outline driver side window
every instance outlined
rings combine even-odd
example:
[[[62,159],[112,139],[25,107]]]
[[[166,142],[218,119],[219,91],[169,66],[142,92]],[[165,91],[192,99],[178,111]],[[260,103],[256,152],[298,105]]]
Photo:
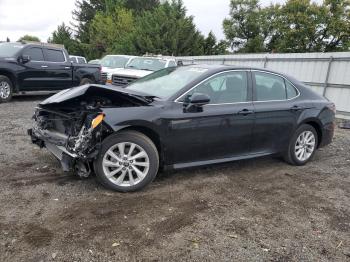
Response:
[[[247,74],[246,72],[232,71],[233,72],[228,72],[217,75],[204,82],[192,90],[187,95],[188,98],[195,93],[199,93],[208,95],[210,99],[210,104],[222,104],[231,103],[246,102],[248,98],[248,93]]]
[[[44,61],[44,58],[42,49],[38,47],[33,47],[26,49],[23,53],[23,55],[28,55],[32,61]]]

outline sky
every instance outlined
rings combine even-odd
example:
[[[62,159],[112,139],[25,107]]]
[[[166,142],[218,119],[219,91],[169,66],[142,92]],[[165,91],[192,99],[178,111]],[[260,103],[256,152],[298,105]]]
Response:
[[[0,0],[0,41],[4,41],[8,36],[11,41],[16,41],[22,36],[26,34],[34,35],[40,38],[42,42],[46,42],[52,32],[56,29],[58,25],[64,22],[68,25],[72,20],[72,11],[75,6],[75,0]],[[212,30],[218,39],[223,39],[224,37],[222,26],[223,19],[228,16],[229,10],[229,4],[230,0],[183,0],[189,15],[194,16],[194,21],[200,31],[206,35]],[[267,5],[271,2],[276,3],[281,3],[285,0],[261,0],[262,5]]]

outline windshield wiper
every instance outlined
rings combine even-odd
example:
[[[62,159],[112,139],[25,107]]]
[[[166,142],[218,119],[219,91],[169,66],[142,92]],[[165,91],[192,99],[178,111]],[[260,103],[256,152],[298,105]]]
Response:
[[[142,100],[147,103],[150,103],[154,101],[154,97],[155,98],[161,99],[159,97],[150,95],[140,95],[132,94],[128,94],[129,96],[134,97],[135,97]]]
[[[154,70],[149,69],[145,68],[141,68],[140,70],[151,71],[153,72]]]

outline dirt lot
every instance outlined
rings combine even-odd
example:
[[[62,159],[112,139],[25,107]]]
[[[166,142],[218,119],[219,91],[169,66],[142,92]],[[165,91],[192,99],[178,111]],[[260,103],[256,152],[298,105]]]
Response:
[[[31,126],[30,119],[34,106],[45,97],[18,97],[12,103],[0,105],[0,261],[92,261],[141,260],[248,261],[350,261],[350,131],[338,129],[333,144],[319,151],[312,163],[303,167],[292,167],[275,158],[265,158],[231,163],[204,168],[185,170],[162,174],[145,191],[129,194],[122,194],[109,191],[97,184],[93,178],[81,180],[70,174],[63,173],[55,159],[45,150],[41,150],[30,143],[25,130]]]

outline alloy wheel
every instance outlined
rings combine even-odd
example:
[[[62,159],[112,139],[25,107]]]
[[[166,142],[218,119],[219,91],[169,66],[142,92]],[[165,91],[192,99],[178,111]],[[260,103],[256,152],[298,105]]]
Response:
[[[303,131],[298,137],[295,144],[295,148],[294,152],[297,159],[302,162],[307,161],[312,155],[315,149],[316,143],[316,139],[314,134],[310,131]]]
[[[0,98],[5,99],[7,99],[10,95],[11,91],[11,87],[10,87],[9,83],[8,83],[5,81],[1,81],[0,84]]]
[[[141,182],[146,176],[149,170],[150,164],[149,156],[145,150],[140,146],[134,143],[130,142],[123,142],[114,145],[107,150],[103,158],[102,164],[103,170],[108,180],[114,184],[119,186],[128,187],[133,186]]]

